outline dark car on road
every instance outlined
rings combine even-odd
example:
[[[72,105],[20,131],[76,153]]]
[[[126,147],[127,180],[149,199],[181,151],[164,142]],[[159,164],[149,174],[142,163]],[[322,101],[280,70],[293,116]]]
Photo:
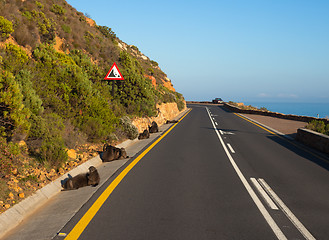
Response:
[[[216,104],[220,104],[224,102],[223,101],[221,98],[216,98],[212,100],[212,103]]]

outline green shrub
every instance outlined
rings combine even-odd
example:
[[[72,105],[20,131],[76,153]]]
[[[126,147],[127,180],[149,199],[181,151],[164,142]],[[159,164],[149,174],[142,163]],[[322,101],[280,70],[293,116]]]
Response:
[[[127,113],[139,116],[154,116],[156,113],[156,107],[155,109],[157,98],[156,91],[150,81],[146,80],[143,74],[143,70],[141,66],[138,61],[127,53],[123,51],[120,54],[120,60],[123,66],[122,73],[125,79],[124,82],[120,83],[115,94],[115,98],[119,99],[121,104],[127,109]]]
[[[29,20],[32,20],[33,18],[33,16],[31,12],[29,11],[23,11],[25,12],[21,12],[21,15],[25,17]]]
[[[21,91],[23,95],[23,102],[25,106],[26,107],[30,109],[31,113],[37,115],[41,114],[44,110],[42,103],[43,103],[41,99],[37,94],[33,86],[32,79],[32,75],[30,71],[25,70],[21,70],[16,77],[17,82],[20,84]]]
[[[58,167],[59,166],[63,163],[67,161],[68,159],[67,151],[64,145],[64,141],[63,140],[59,138],[60,139],[54,138],[56,139],[48,139],[43,141],[41,146],[40,149],[40,154],[39,154],[41,162],[47,165]]]
[[[62,28],[65,33],[71,33],[71,29],[70,26],[64,24],[60,26],[62,27]]]
[[[0,33],[2,38],[8,38],[10,34],[14,31],[12,22],[6,19],[2,16],[0,16]]]
[[[176,95],[175,101],[177,105],[179,111],[182,111],[185,107],[185,101],[183,95],[179,93],[175,92],[175,97]]]
[[[45,164],[47,163],[51,166],[59,166],[59,164],[67,160],[68,156],[67,155],[63,137],[62,137],[65,131],[65,126],[61,117],[54,113],[50,113],[45,115],[44,117],[32,115],[31,120],[31,129],[29,134],[30,150],[39,160],[41,162]]]
[[[328,122],[327,125],[324,121],[320,120],[313,120],[307,124],[306,128],[323,134],[329,135],[329,126]]]
[[[133,125],[129,117],[127,116],[123,116],[125,117],[120,118],[120,124],[122,128],[122,129],[127,137],[132,140],[137,138],[138,136],[138,131],[137,127]]]
[[[107,38],[115,39],[116,38],[116,34],[112,31],[112,29],[106,26],[97,26],[97,29]]]
[[[18,145],[11,142],[7,143],[7,142],[4,138],[0,137],[0,179],[6,175],[11,173],[12,170],[14,166],[14,162],[15,162],[14,156],[17,156],[20,152],[19,146]]]
[[[155,67],[158,67],[158,63],[156,61],[152,60],[150,60],[151,64]]]
[[[9,138],[11,138],[14,132],[18,134],[24,134],[29,131],[30,125],[28,119],[30,116],[30,111],[24,106],[23,101],[23,96],[20,89],[19,84],[15,80],[13,75],[6,71],[2,71],[0,68],[0,131],[0,135]]]
[[[9,44],[6,44],[6,51],[11,54],[13,54],[16,59],[21,63],[25,63],[27,62],[29,58],[25,51],[20,47],[11,43],[7,43]]]
[[[62,16],[63,15],[67,12],[66,11],[62,6],[55,4],[53,4],[50,10],[51,11],[58,15]]]
[[[35,1],[36,4],[38,8],[40,8],[42,11],[44,9],[44,5],[41,3],[37,1]]]
[[[4,46],[6,46],[6,50],[5,51],[7,55],[4,59],[3,64],[5,69],[10,71],[13,72],[17,71],[17,70],[22,68],[24,64],[25,64],[28,62],[29,58],[25,51],[20,47],[11,43],[8,43]]]

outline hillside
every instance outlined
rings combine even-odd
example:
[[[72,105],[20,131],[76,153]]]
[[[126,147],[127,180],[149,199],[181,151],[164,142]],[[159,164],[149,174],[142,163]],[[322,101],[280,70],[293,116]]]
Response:
[[[20,184],[37,187],[40,173],[34,173],[36,168],[55,173],[62,171],[68,159],[68,149],[74,149],[91,144],[114,143],[121,140],[137,138],[138,131],[131,123],[131,118],[157,115],[157,104],[175,102],[180,110],[186,105],[183,96],[175,91],[171,82],[155,61],[142,54],[136,46],[125,44],[108,26],[100,26],[79,12],[63,0],[0,0],[0,164],[0,192],[9,197],[3,201],[0,195],[0,207],[6,208],[6,203],[12,204],[20,192]],[[126,80],[116,83],[112,97],[112,84],[102,80],[115,61]],[[17,186],[13,195],[8,186]]]

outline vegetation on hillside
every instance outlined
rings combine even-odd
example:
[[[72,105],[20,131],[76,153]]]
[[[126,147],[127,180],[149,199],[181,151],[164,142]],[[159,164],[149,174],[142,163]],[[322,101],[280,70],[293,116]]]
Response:
[[[96,143],[137,137],[137,129],[132,126],[130,118],[137,116],[153,116],[157,114],[156,103],[176,102],[180,111],[184,106],[184,99],[182,95],[166,88],[162,84],[166,76],[154,61],[142,56],[137,47],[124,44],[109,27],[93,24],[81,13],[77,11],[63,0],[29,0],[23,1],[1,0],[0,5],[0,140],[0,178],[9,178],[8,173],[22,164],[21,159],[31,158],[34,164],[51,169],[59,169],[68,159],[67,150],[87,142]],[[114,86],[114,96],[111,95],[113,85],[102,80],[115,60],[125,79]],[[150,80],[144,75],[153,75],[157,81],[157,87],[153,86]],[[23,140],[25,144],[21,148],[18,144]]]

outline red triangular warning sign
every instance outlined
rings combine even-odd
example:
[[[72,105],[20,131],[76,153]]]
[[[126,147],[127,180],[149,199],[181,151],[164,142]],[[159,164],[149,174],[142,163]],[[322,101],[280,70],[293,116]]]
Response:
[[[124,80],[124,79],[117,66],[115,62],[114,63],[112,66],[104,79],[105,80]]]

